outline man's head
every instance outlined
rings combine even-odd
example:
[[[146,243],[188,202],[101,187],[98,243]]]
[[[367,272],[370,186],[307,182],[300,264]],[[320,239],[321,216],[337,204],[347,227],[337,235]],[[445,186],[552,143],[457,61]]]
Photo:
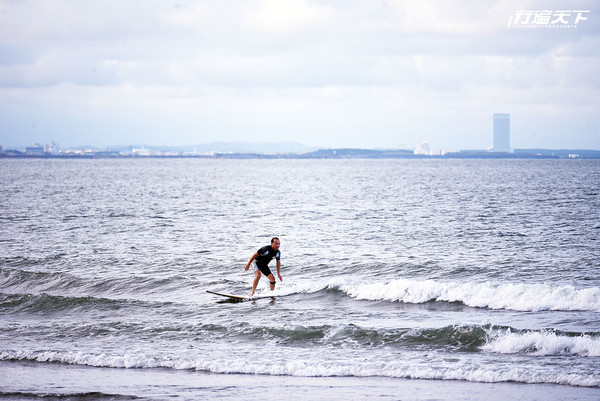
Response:
[[[271,240],[271,246],[274,250],[278,250],[280,246],[280,241],[278,237],[273,237]]]

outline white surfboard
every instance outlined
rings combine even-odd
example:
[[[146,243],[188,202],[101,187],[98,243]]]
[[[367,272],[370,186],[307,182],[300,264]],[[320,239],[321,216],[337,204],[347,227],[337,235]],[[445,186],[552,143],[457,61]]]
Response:
[[[225,297],[232,299],[239,300],[250,300],[262,298],[266,298],[275,297],[275,295],[268,295],[264,294],[251,296],[247,296],[230,294],[217,292],[216,291],[206,290],[206,292],[212,294]]]

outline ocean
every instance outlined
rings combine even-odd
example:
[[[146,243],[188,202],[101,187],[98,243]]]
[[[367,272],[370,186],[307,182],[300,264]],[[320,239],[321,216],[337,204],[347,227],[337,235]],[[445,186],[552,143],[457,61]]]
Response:
[[[0,159],[0,399],[120,400],[269,399],[273,397],[302,400],[326,399],[431,400],[482,399],[599,400],[600,390],[600,160],[361,160],[250,160],[119,158],[115,159]],[[206,289],[249,296],[254,274],[243,270],[251,255],[275,236],[281,239],[282,282],[278,281],[272,297],[236,302],[206,293]],[[267,278],[262,278],[257,293],[269,293]]]

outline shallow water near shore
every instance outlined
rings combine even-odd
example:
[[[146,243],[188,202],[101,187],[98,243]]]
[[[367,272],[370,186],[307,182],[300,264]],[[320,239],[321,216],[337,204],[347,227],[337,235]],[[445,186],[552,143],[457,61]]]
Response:
[[[92,399],[165,398],[245,398],[245,394],[277,393],[296,399],[324,399],[344,393],[350,399],[478,399],[513,394],[512,399],[597,399],[600,394],[600,162],[596,160],[221,160],[108,159],[102,160],[0,160],[0,359],[1,397],[64,396]],[[252,254],[275,235],[281,239],[282,282],[278,282],[273,298],[235,303],[207,293],[205,289],[248,295],[253,276],[242,269]],[[258,292],[269,293],[264,278]]]

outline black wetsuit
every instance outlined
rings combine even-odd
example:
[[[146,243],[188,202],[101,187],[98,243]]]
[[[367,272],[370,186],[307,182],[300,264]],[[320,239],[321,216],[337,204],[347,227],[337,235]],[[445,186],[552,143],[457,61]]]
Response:
[[[280,250],[275,250],[269,245],[262,247],[257,251],[258,257],[255,259],[257,264],[258,269],[264,274],[268,276],[268,275],[272,274],[268,266],[269,262],[274,258],[277,260],[280,260]]]

